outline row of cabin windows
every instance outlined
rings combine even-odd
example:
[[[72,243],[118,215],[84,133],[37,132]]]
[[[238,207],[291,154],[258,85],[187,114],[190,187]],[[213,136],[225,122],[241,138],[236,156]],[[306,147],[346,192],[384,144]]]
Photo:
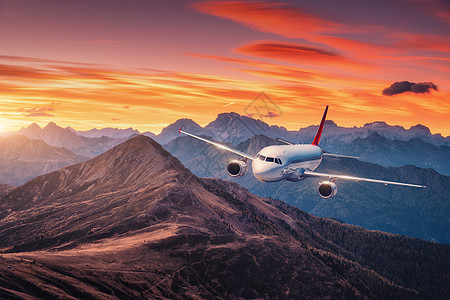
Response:
[[[262,155],[258,154],[256,157],[256,158],[261,160],[264,161],[270,162],[274,162],[281,165],[282,163],[281,159],[280,158],[266,157]]]

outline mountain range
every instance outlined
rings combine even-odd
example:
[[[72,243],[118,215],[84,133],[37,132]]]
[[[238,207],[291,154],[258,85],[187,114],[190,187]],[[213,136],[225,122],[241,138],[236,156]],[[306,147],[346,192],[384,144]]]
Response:
[[[422,125],[416,125],[408,129],[398,126],[391,126],[383,122],[375,122],[366,124],[362,127],[347,128],[338,126],[330,120],[325,122],[325,127],[320,145],[329,152],[355,155],[366,161],[373,162],[386,166],[400,166],[406,164],[410,164],[426,168],[430,167],[443,174],[450,175],[449,159],[450,155],[450,137],[445,138],[438,134],[432,134],[428,128]],[[269,125],[265,122],[234,113],[223,113],[218,115],[216,119],[204,127],[202,127],[190,119],[181,119],[163,129],[159,135],[144,131],[143,135],[153,138],[161,144],[165,145],[179,136],[179,127],[194,134],[208,136],[218,141],[236,145],[256,135],[262,134],[274,139],[279,138],[294,142],[311,143],[318,126],[311,126],[294,131],[288,131],[284,127]],[[138,130],[130,128],[125,129],[113,128],[92,129],[85,131],[77,131],[70,127],[62,128],[53,123],[41,128],[34,123],[29,126],[11,134],[23,134],[32,139],[40,139],[52,146],[64,147],[81,156],[92,157],[102,153],[129,138],[141,134]]]
[[[387,299],[445,298],[450,292],[448,281],[450,277],[450,246],[366,229],[311,215],[282,201],[255,196],[237,184],[217,179],[198,178],[150,137],[137,136],[92,159],[37,177],[2,196],[0,202],[0,242],[2,254],[0,258],[0,296],[17,299],[36,298],[76,298],[117,299],[156,298],[160,299],[213,298],[220,299],[255,298],[312,299],[329,297],[343,299],[370,298]]]
[[[99,129],[95,128],[88,130],[76,130],[70,127],[63,128],[50,121],[43,129],[35,123],[16,131],[7,134],[22,134],[34,139],[41,139],[53,146],[63,146],[71,150],[82,148],[83,144],[107,143],[108,139],[126,139],[133,135],[141,134],[152,138],[164,145],[179,136],[178,129],[182,127],[191,133],[205,135],[226,143],[236,144],[242,142],[255,135],[263,134],[274,139],[281,138],[294,142],[307,143],[312,140],[317,130],[317,126],[313,125],[297,130],[288,130],[282,126],[270,125],[260,120],[231,112],[219,114],[215,120],[202,127],[189,118],[180,119],[164,128],[159,135],[149,132],[141,132],[132,128],[123,129],[109,127]],[[419,139],[427,143],[439,146],[444,145],[450,146],[450,136],[444,138],[440,133],[432,134],[426,126],[418,124],[407,129],[398,125],[389,125],[381,121],[368,123],[361,127],[343,127],[339,126],[331,120],[326,120],[321,142],[326,146],[348,143],[358,138],[364,139],[376,133],[390,140],[408,141],[412,139]],[[84,138],[77,139],[69,133],[75,134]],[[95,155],[100,153],[91,153]]]
[[[41,140],[34,140],[22,135],[0,138],[0,182],[16,186],[20,185],[30,180],[35,177],[48,173],[61,168],[65,166],[75,164],[88,159],[87,157],[80,156],[65,148],[51,146]]]
[[[155,136],[155,140],[164,145],[179,136],[178,130],[181,126],[186,131],[196,134],[205,135],[226,143],[236,144],[242,142],[255,135],[263,134],[274,139],[279,138],[298,143],[311,143],[317,130],[317,126],[310,126],[290,131],[281,126],[269,125],[263,121],[234,113],[223,113],[218,115],[216,119],[203,127],[189,119],[181,119],[170,125],[164,128],[160,134]],[[354,127],[350,128],[337,126],[332,120],[326,120],[321,142],[324,146],[341,145],[346,144],[358,138],[366,138],[376,133],[390,140],[394,140],[407,141],[415,138],[434,145],[450,145],[450,137],[444,137],[439,134],[431,134],[430,130],[425,126],[419,124],[407,129],[401,126],[392,126],[382,122],[367,123],[362,127]]]
[[[290,131],[283,127],[274,125],[269,125],[263,121],[234,113],[223,113],[218,115],[216,119],[203,127],[189,119],[181,119],[163,129],[161,133],[154,138],[160,143],[165,144],[179,136],[178,130],[181,126],[186,131],[193,133],[212,137],[213,139],[227,143],[234,144],[245,141],[255,135],[263,134],[274,139],[278,138],[282,138],[292,142],[309,143],[312,141],[317,130],[317,126],[310,126],[296,130]],[[431,134],[430,130],[425,126],[419,124],[407,129],[401,126],[391,126],[383,122],[378,122],[368,123],[361,127],[357,127],[347,128],[338,126],[332,120],[327,120],[325,124],[325,128],[322,135],[322,142],[324,147],[336,145],[344,145],[358,138],[364,139],[376,133],[390,140],[394,140],[407,141],[415,138],[434,145],[450,145],[450,137],[445,138],[439,134]]]
[[[164,146],[197,176],[220,178],[238,183],[256,195],[278,199],[318,216],[337,218],[346,222],[367,228],[402,234],[439,242],[450,244],[450,198],[447,192],[447,188],[450,184],[450,178],[440,174],[431,169],[424,169],[409,165],[398,167],[386,167],[353,159],[325,158],[317,170],[319,172],[353,175],[362,177],[414,183],[428,185],[428,189],[418,189],[342,180],[337,180],[338,190],[337,195],[331,199],[323,200],[317,193],[319,179],[309,179],[296,183],[284,181],[271,183],[263,183],[255,179],[252,174],[250,161],[248,173],[242,177],[230,178],[226,172],[226,165],[232,159],[236,159],[236,156],[190,137],[185,136],[178,138]],[[236,146],[238,150],[254,155],[262,148],[266,146],[276,144],[276,140],[260,134]]]
[[[446,175],[450,175],[450,146],[442,145],[438,146],[424,141],[418,138],[413,138],[407,141],[397,140],[391,140],[375,132],[366,138],[362,138],[358,137],[349,143],[328,148],[336,152],[343,153],[359,157],[359,159],[379,164],[385,166],[401,166],[409,164],[424,168],[431,168],[438,172]]]
[[[35,140],[42,140],[52,146],[59,147],[63,147],[68,149],[79,155],[87,157],[92,157],[102,153],[108,150],[114,146],[124,141],[124,139],[114,139],[106,136],[89,138],[79,135],[68,128],[63,128],[50,121],[44,128],[42,128],[34,122],[30,126],[21,129],[15,133],[9,133],[16,135],[23,135]]]
[[[90,138],[100,138],[104,136],[114,139],[125,139],[131,136],[136,134],[139,135],[140,133],[139,131],[132,128],[122,129],[109,127],[100,129],[94,128],[89,130],[83,131],[78,131],[70,127],[66,128],[78,135]]]

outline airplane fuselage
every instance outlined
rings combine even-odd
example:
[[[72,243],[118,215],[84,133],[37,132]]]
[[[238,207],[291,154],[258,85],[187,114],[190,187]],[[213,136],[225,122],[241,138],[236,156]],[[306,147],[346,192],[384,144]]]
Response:
[[[294,145],[278,145],[265,147],[260,151],[252,162],[252,170],[255,177],[262,182],[272,182],[284,180],[297,181],[303,179],[301,172],[303,170],[313,171],[318,167],[322,160],[322,149],[318,146],[306,144]]]

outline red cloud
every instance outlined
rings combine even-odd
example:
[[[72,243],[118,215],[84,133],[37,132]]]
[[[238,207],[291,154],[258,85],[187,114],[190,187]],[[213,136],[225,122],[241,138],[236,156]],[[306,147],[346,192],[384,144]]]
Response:
[[[17,78],[24,79],[28,81],[35,80],[57,80],[61,78],[57,75],[51,74],[49,72],[41,70],[41,69],[23,66],[15,66],[0,64],[0,78],[6,78],[10,79],[13,78]]]
[[[194,9],[204,13],[232,20],[236,22],[241,23],[251,28],[261,31],[273,33],[292,38],[304,38],[306,34],[328,31],[334,31],[342,25],[324,19],[293,6],[283,3],[278,3],[235,1],[216,2],[216,1],[199,2],[193,5]]]
[[[343,68],[353,70],[362,71],[374,68],[368,63],[360,63],[321,48],[313,47],[297,44],[269,42],[270,43],[257,43],[244,46],[237,49],[235,51],[242,54],[279,60],[291,63],[304,64],[309,65],[320,66],[322,65]]]
[[[300,61],[313,59],[324,60],[332,60],[339,59],[338,55],[328,51],[318,48],[294,44],[280,43],[272,42],[270,43],[259,43],[247,45],[239,48],[235,50],[236,52],[246,54],[270,58],[293,61]]]
[[[263,54],[267,54],[269,56],[282,53],[286,55],[291,55],[295,57],[302,56],[312,57],[329,58],[335,58],[339,55],[319,48],[310,47],[301,45],[280,43],[261,43],[259,44],[254,44],[243,47],[239,49],[244,52],[246,51],[259,53]]]

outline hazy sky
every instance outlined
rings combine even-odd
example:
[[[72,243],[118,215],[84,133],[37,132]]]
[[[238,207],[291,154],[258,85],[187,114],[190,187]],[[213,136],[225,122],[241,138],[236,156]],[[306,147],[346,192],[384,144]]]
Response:
[[[264,121],[294,129],[318,123],[325,105],[330,105],[329,118],[342,126],[358,126],[379,120],[408,127],[420,123],[430,127],[433,133],[450,134],[450,2],[442,0],[314,1],[227,1],[86,0],[0,0],[0,130],[14,130],[34,122],[43,125],[51,121],[78,129],[97,127],[133,127],[142,131],[158,132],[165,126],[180,118],[190,118],[203,125],[213,120],[218,113],[233,111],[244,115],[258,107]],[[263,91],[273,102],[270,107],[263,107],[260,101],[251,101]]]

